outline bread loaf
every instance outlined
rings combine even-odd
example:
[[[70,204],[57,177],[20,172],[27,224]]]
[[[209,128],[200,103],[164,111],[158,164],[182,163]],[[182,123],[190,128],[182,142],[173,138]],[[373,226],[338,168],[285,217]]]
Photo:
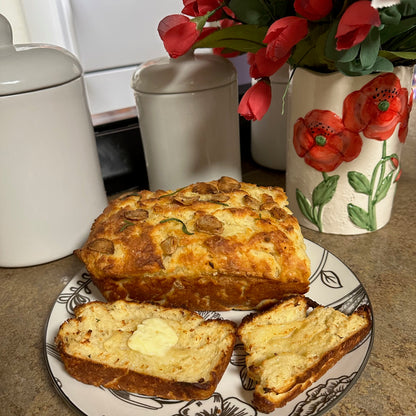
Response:
[[[248,374],[256,383],[253,399],[253,403],[258,410],[265,413],[271,413],[275,408],[283,406],[307,388],[361,341],[371,329],[371,316],[368,308],[364,307],[348,316],[332,308],[321,306],[299,294],[282,301],[268,310],[246,316],[238,328],[238,333],[244,345]]]
[[[226,176],[218,180],[193,184],[174,191],[143,191],[125,194],[112,201],[102,214],[94,223],[87,241],[83,247],[74,252],[83,261],[95,284],[109,302],[119,299],[142,301],[149,301],[172,307],[184,307],[191,310],[223,310],[236,309],[249,310],[259,308],[288,294],[302,294],[307,292],[309,287],[310,263],[305,251],[305,247],[299,224],[288,208],[286,195],[280,187],[263,187],[237,181]]]
[[[205,320],[197,313],[177,308],[167,308],[157,305],[120,301],[108,304],[96,301],[85,304],[76,308],[75,317],[63,323],[60,328],[55,341],[68,373],[78,380],[85,383],[108,388],[170,399],[186,400],[207,398],[212,395],[230,360],[236,337],[236,326],[233,322],[225,320]]]

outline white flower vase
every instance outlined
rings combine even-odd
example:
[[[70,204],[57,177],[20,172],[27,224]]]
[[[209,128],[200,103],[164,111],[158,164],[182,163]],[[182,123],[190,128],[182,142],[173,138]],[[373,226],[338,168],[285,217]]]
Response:
[[[251,153],[255,162],[265,167],[277,170],[285,170],[286,166],[287,118],[287,111],[282,111],[283,101],[283,97],[289,81],[289,67],[286,63],[282,68],[277,71],[270,79],[272,92],[272,100],[268,111],[261,120],[251,121]]]
[[[352,77],[345,76],[340,73],[326,74],[316,73],[300,68],[296,69],[292,82],[289,103],[289,129],[287,149],[286,186],[290,207],[302,226],[327,233],[347,235],[360,234],[375,231],[386,225],[390,220],[396,186],[401,174],[400,157],[407,133],[407,125],[412,103],[412,67],[396,67],[394,72]]]
[[[217,179],[222,176],[229,176],[241,181],[241,165],[238,108],[238,90],[236,69],[227,59],[211,54],[197,54],[190,53],[175,59],[163,57],[147,62],[140,66],[133,76],[132,83],[138,110],[140,127],[146,163],[150,189],[176,189],[195,182]]]

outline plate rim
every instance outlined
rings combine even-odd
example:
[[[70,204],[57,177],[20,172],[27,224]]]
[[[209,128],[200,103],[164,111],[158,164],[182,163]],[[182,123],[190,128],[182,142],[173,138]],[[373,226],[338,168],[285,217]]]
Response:
[[[358,381],[367,365],[372,352],[375,335],[375,322],[374,313],[371,301],[366,289],[359,278],[347,264],[340,258],[322,245],[304,237],[304,241],[310,244],[318,247],[332,256],[344,266],[352,274],[364,291],[368,302],[367,304],[370,311],[371,319],[371,325],[369,333],[363,341],[364,343],[369,337],[367,350],[364,357],[361,362],[352,379],[345,389],[334,399],[329,402],[323,409],[314,414],[314,416],[322,416],[328,412],[345,397]],[[52,313],[57,303],[59,297],[72,282],[75,277],[82,274],[86,268],[81,266],[80,270],[72,276],[62,289],[56,298],[50,310],[44,325],[43,334],[43,344],[42,353],[50,379],[50,382],[59,395],[69,407],[81,416],[90,416],[80,409],[60,387],[56,381],[55,376],[52,370],[49,362],[47,341],[49,326],[51,321]],[[272,416],[280,408],[276,408],[270,415]],[[256,414],[264,414],[256,409]],[[248,314],[254,311],[244,311]],[[311,385],[316,383],[319,379]],[[306,391],[308,391],[310,386]]]

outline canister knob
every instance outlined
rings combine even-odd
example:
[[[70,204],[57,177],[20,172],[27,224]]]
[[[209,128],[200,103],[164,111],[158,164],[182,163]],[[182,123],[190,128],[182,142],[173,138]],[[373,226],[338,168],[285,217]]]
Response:
[[[4,16],[0,14],[0,48],[6,47],[8,46],[12,46],[13,42],[13,37],[12,30],[11,26],[9,22]]]

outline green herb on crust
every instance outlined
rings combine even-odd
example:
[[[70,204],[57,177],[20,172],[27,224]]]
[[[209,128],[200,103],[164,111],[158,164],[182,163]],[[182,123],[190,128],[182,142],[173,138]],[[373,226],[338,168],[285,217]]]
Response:
[[[122,226],[119,230],[119,232],[120,232],[124,231],[127,227],[135,225],[135,223],[131,221],[125,220],[124,219],[124,224]]]
[[[177,218],[166,218],[168,219],[161,220],[160,223],[164,223],[170,221],[174,221],[178,222],[182,224],[182,230],[185,234],[189,235],[193,235],[194,233],[188,231],[188,230],[184,222],[181,220]]]

